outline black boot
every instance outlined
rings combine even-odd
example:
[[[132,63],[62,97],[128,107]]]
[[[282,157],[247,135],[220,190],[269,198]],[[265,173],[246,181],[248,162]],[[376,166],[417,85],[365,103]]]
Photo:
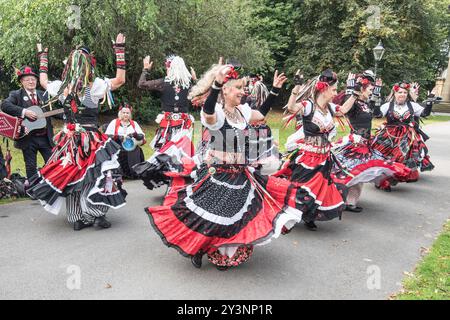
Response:
[[[359,207],[355,205],[346,205],[345,211],[355,212],[358,213],[362,211],[364,209],[361,207]]]
[[[308,222],[304,221],[304,224],[308,230],[312,231],[316,231],[317,230],[317,226],[315,225],[314,221],[312,221]]]
[[[198,253],[191,257],[191,261],[194,267],[197,268],[201,268],[202,264],[202,259],[203,255],[202,253]]]
[[[74,223],[74,229],[75,231],[79,231],[87,227],[93,226],[91,225],[93,224],[84,223],[83,221],[79,220]]]
[[[105,216],[101,216],[103,217],[96,217],[94,221],[94,226],[97,227],[105,229],[111,227],[111,223],[110,222],[106,220]]]

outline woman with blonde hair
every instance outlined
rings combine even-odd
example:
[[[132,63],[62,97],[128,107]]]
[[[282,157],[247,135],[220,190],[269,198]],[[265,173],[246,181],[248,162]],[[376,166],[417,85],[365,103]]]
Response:
[[[242,105],[244,82],[231,65],[214,66],[212,72],[207,72],[201,84],[211,81],[209,87],[193,88],[193,92],[203,93],[209,92],[201,112],[201,122],[209,131],[210,137],[204,159],[200,166],[188,176],[175,176],[168,194],[162,206],[146,208],[152,225],[167,246],[176,248],[183,256],[190,257],[193,266],[201,268],[203,255],[207,254],[209,261],[220,270],[224,270],[247,261],[253,252],[254,245],[265,244],[280,235],[284,227],[289,228],[301,220],[301,212],[285,205],[293,187],[287,180],[264,176],[256,169],[249,165],[248,156],[249,122],[263,120],[274,103],[286,78],[283,74],[275,73],[272,89],[269,96],[258,110],[253,110],[246,104]],[[210,77],[213,71],[215,77]]]

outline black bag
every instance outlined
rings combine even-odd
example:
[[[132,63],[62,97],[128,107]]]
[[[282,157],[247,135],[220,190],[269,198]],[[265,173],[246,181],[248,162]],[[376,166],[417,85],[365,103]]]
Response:
[[[25,189],[25,185],[26,177],[21,176],[19,173],[12,173],[11,176],[10,180],[11,180],[15,187],[19,196],[22,197],[26,197],[27,195]]]

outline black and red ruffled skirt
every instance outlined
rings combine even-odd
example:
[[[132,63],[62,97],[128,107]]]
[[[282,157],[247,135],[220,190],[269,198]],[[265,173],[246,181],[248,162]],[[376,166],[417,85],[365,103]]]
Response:
[[[333,153],[340,164],[333,168],[333,180],[348,187],[361,183],[366,183],[373,182],[378,184],[382,181],[391,177],[398,181],[405,181],[410,174],[411,170],[403,164],[388,160],[377,150],[373,150],[370,146],[370,140],[355,134],[351,134],[344,137],[334,144]]]
[[[331,170],[335,164],[335,160],[329,151],[319,152],[307,151],[304,149],[297,149],[289,155],[288,160],[284,162],[282,168],[273,176],[286,178],[293,183],[294,187],[293,192],[296,196],[290,197],[288,205],[303,212],[302,218],[305,222],[320,221],[327,221],[336,218],[341,218],[342,213],[345,208],[345,199],[347,192],[347,188],[344,184],[335,183],[332,177]]]
[[[157,120],[160,126],[157,130],[156,134],[150,145],[156,152],[147,160],[137,164],[132,167],[133,173],[141,179],[146,187],[151,190],[170,183],[170,178],[165,174],[169,172],[183,172],[183,162],[192,158],[194,154],[194,149],[192,141],[193,123],[193,118],[189,115],[185,113],[174,113],[166,112],[160,116],[163,118]]]
[[[418,170],[422,171],[431,171],[434,167],[430,160],[428,153],[428,149],[424,142],[421,133],[412,125],[402,124],[404,125],[386,125],[383,129],[379,130],[373,139],[371,146],[373,150],[380,152],[386,159],[390,159],[391,161],[401,163],[411,169],[409,176],[402,181],[412,182],[417,180],[419,175]]]
[[[83,191],[88,185],[91,189],[88,194],[88,201],[94,205],[104,205],[116,209],[125,205],[125,192],[116,182],[117,176],[113,174],[119,171],[118,155],[120,151],[120,146],[105,135],[97,131],[75,130],[75,125],[67,125],[65,129],[54,137],[56,145],[53,150],[53,154],[44,167],[30,180],[30,187],[27,191],[30,195],[41,201],[47,211],[58,214],[66,196],[74,192]]]
[[[289,229],[301,220],[301,212],[286,206],[290,194],[291,184],[286,180],[273,177],[262,176],[259,172],[245,166],[221,165],[210,166],[204,164],[196,171],[192,172],[191,177],[194,182],[189,184],[191,180],[181,176],[174,177],[168,194],[162,206],[152,207],[146,209],[152,225],[167,246],[176,248],[183,256],[193,256],[198,253],[206,253],[212,263],[222,266],[235,266],[247,260],[251,254],[254,245],[260,245],[268,243],[272,238],[276,238],[281,234],[283,226]]]

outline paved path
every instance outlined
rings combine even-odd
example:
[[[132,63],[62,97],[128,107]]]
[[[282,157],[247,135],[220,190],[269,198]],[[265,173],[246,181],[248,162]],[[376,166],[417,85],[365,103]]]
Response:
[[[423,174],[419,183],[398,185],[391,194],[378,191],[371,184],[365,187],[361,201],[365,212],[361,214],[345,213],[343,220],[320,223],[318,232],[311,232],[299,225],[287,236],[281,238],[264,247],[258,247],[249,262],[227,272],[219,272],[204,260],[204,267],[199,270],[192,267],[190,261],[171,249],[165,247],[150,225],[143,208],[161,201],[165,189],[154,192],[146,191],[138,181],[127,183],[126,187],[130,194],[128,206],[109,215],[113,227],[107,230],[86,229],[75,233],[66,222],[64,215],[54,216],[44,211],[37,202],[28,201],[0,206],[0,299],[254,299],[384,299],[398,290],[405,271],[411,272],[420,258],[422,247],[429,247],[450,215],[450,122],[428,126],[425,130],[432,138],[428,142],[432,161],[437,166],[433,172]],[[67,283],[73,287],[78,283],[72,281],[79,267],[81,274],[80,290],[68,290]]]

